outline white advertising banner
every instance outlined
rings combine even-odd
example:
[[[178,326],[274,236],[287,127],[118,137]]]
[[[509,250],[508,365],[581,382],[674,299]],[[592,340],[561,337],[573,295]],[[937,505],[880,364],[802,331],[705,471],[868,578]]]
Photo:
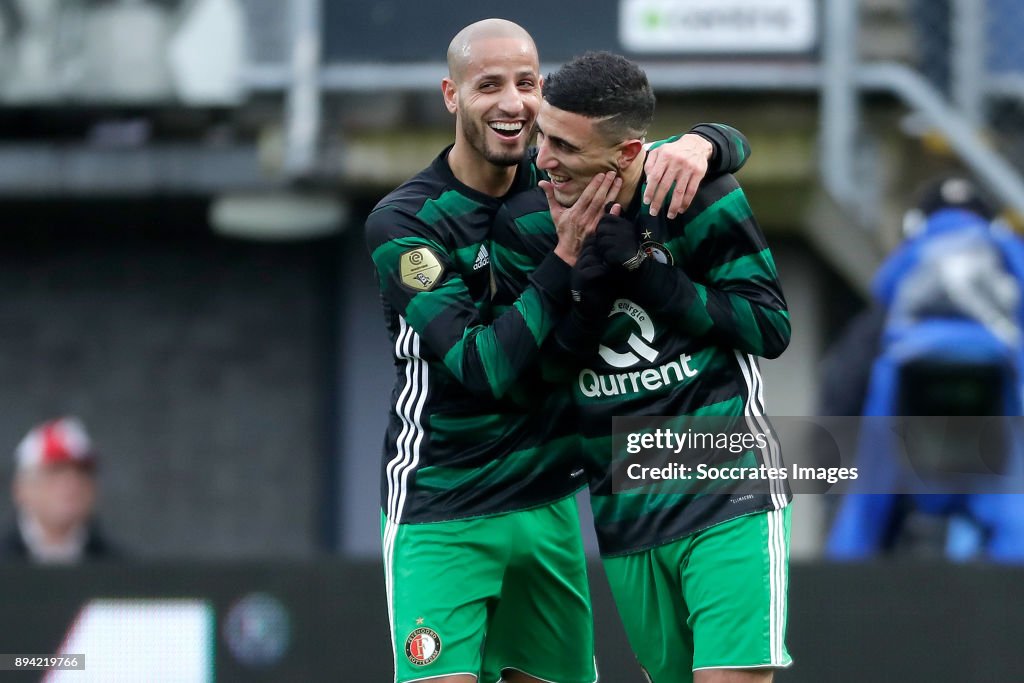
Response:
[[[800,53],[813,49],[818,35],[815,0],[620,0],[619,36],[622,47],[637,53],[711,54],[718,55],[726,53]]]

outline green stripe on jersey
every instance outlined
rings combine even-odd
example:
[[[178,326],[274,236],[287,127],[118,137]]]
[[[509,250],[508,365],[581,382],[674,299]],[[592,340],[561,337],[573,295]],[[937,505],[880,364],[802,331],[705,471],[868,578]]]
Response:
[[[666,246],[673,250],[679,248],[684,241],[689,248],[690,253],[695,253],[703,241],[709,237],[712,229],[726,221],[739,222],[751,219],[753,214],[746,197],[741,188],[735,188],[723,197],[712,203],[686,224],[683,234],[669,241]]]
[[[448,301],[465,295],[466,289],[464,284],[458,280],[446,280],[428,296],[413,295],[406,307],[406,319],[415,327],[423,329],[448,309]]]
[[[515,223],[518,230],[525,235],[532,235],[541,234],[543,235],[552,234],[554,225],[551,215],[546,211],[542,211],[524,215],[515,219]]]
[[[494,260],[494,267],[502,273],[513,274],[521,273],[524,280],[536,267],[536,263],[528,256],[497,243],[494,243],[493,249],[495,257]]]
[[[455,218],[469,214],[481,208],[481,204],[465,196],[454,190],[448,190],[435,199],[428,199],[417,213],[416,217],[429,224],[434,224],[446,217]]]
[[[754,348],[755,355],[763,355],[764,341],[761,331],[757,323],[762,317],[753,307],[750,301],[739,297],[734,297],[730,299],[736,325],[743,335]]]
[[[713,281],[718,282],[729,280],[734,280],[738,281],[756,279],[763,279],[766,269],[772,276],[777,277],[777,270],[769,249],[765,248],[758,253],[745,255],[723,264],[710,268],[707,273]]]

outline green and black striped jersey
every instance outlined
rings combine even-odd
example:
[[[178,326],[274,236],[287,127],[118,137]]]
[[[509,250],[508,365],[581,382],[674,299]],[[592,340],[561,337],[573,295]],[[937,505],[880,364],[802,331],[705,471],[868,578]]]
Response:
[[[490,232],[505,198],[494,198],[469,188],[455,178],[447,162],[448,148],[425,170],[384,198],[366,220],[366,238],[377,272],[396,371],[382,467],[382,506],[391,521],[417,523],[495,514],[538,506],[571,494],[583,485],[582,459],[575,425],[565,421],[566,391],[554,392],[538,385],[537,350],[567,306],[568,266],[552,254],[537,259],[514,299],[497,308],[491,304]],[[739,168],[750,153],[744,137],[726,125],[702,124],[689,131],[703,136],[715,146],[711,167]],[[536,149],[527,151],[507,197],[534,188],[544,174],[535,167]]]
[[[503,200],[480,193],[458,181],[449,168],[446,149],[429,167],[384,198],[366,220],[366,238],[378,278],[396,369],[382,470],[382,507],[394,523],[419,523],[501,513],[541,505],[574,493],[584,482],[578,447],[562,448],[552,436],[552,412],[543,410],[543,396],[531,404],[515,396],[521,374],[535,363],[541,344],[568,304],[568,265],[552,253],[541,259],[513,304],[499,316],[493,315],[491,304],[490,232]],[[512,193],[536,186],[537,173],[528,156],[518,169]]]
[[[637,551],[659,545],[745,514],[784,507],[792,498],[784,480],[767,480],[751,483],[735,494],[687,494],[675,482],[612,493],[612,469],[621,466],[624,453],[612,453],[612,416],[725,416],[759,425],[764,421],[763,392],[756,356],[775,357],[787,347],[790,333],[789,317],[771,254],[744,194],[732,174],[706,179],[688,210],[676,219],[649,215],[648,206],[642,204],[643,182],[625,216],[634,222],[638,240],[648,256],[638,270],[623,277],[597,346],[580,356],[570,384],[588,463],[592,505],[602,554],[609,556]],[[555,234],[544,194],[538,190],[517,195],[505,204],[511,220],[496,225],[492,250],[499,300],[519,291],[543,254],[551,250]],[[748,451],[737,457],[736,464],[780,466],[778,449],[772,441],[763,451]]]

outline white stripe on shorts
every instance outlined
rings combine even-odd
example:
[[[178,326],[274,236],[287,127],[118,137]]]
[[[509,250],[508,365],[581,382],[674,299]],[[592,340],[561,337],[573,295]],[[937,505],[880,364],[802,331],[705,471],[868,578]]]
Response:
[[[396,404],[396,412],[402,421],[402,429],[396,440],[396,450],[385,471],[388,487],[387,506],[385,512],[385,528],[382,540],[382,546],[385,574],[386,592],[396,680],[397,676],[398,653],[394,619],[394,557],[395,543],[406,499],[408,475],[418,466],[424,431],[421,420],[422,412],[428,393],[428,365],[420,356],[420,337],[407,323],[403,317],[399,317],[400,331],[395,346],[395,359],[405,360],[405,382]]]

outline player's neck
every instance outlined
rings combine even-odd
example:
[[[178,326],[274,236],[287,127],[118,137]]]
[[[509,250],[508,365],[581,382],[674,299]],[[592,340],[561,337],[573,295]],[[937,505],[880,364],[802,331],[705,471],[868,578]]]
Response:
[[[616,202],[622,205],[624,211],[630,208],[630,205],[639,187],[643,175],[644,159],[641,157],[636,158],[621,173],[623,182],[621,190],[616,198]]]
[[[455,177],[464,184],[473,189],[493,197],[502,197],[510,190],[515,178],[517,166],[498,166],[481,157],[470,145],[457,140],[448,155],[448,163]]]

